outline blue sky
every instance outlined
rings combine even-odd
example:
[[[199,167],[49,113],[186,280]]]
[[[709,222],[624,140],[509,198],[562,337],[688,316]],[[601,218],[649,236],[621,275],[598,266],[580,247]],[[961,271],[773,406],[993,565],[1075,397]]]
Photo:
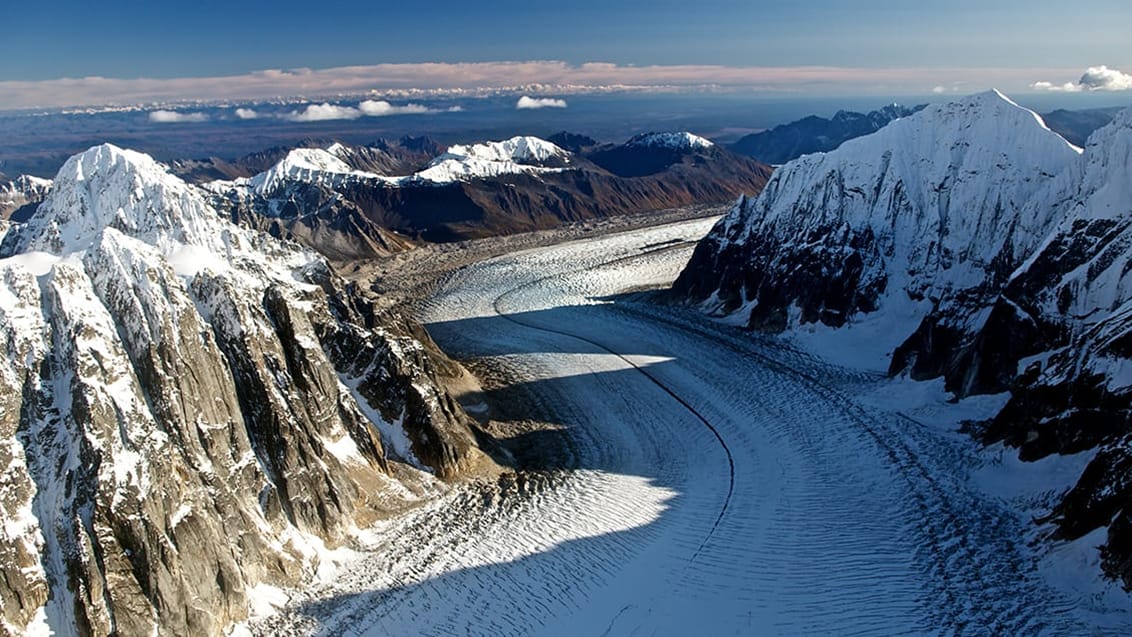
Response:
[[[598,61],[625,66],[706,65],[730,67],[832,66],[863,69],[1019,69],[1018,82],[1075,80],[1086,67],[1102,65],[1125,70],[1132,66],[1132,51],[1126,29],[1132,22],[1132,3],[1127,0],[1084,0],[1074,3],[1043,0],[960,0],[915,2],[891,0],[764,2],[721,0],[680,1],[656,0],[479,1],[319,2],[283,0],[268,3],[200,1],[187,3],[143,2],[61,2],[48,3],[18,2],[4,9],[5,35],[0,41],[0,81],[33,82],[67,77],[172,78],[236,75],[265,69],[324,68],[395,63],[559,60],[572,65]],[[915,89],[924,91],[941,82],[963,82],[952,75],[924,79]],[[1071,72],[1072,76],[1040,77],[1035,75]],[[907,72],[892,81],[912,81]]]

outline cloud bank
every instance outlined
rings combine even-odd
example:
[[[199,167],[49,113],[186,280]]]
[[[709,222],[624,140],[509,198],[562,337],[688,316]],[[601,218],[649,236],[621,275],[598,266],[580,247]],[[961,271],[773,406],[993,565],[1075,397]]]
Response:
[[[1030,88],[1037,90],[1056,92],[1111,91],[1117,91],[1132,90],[1132,76],[1116,69],[1111,69],[1104,65],[1093,67],[1089,67],[1076,83],[1070,82],[1059,84],[1047,81],[1039,81],[1031,84]]]
[[[344,95],[367,95],[373,99],[410,99],[441,95],[457,97],[500,91],[518,95],[547,94],[568,95],[599,91],[649,90],[660,91],[713,88],[833,95],[923,94],[935,87],[963,81],[982,87],[996,86],[1008,91],[1024,89],[1033,78],[1075,73],[1072,69],[963,68],[856,68],[820,66],[784,67],[739,67],[712,65],[668,65],[634,66],[597,62],[576,65],[558,61],[513,61],[509,62],[383,64],[322,69],[266,70],[231,76],[175,78],[120,78],[90,77],[35,81],[0,81],[0,109],[180,102],[191,100],[266,100],[286,96],[303,96],[330,101]]]
[[[291,113],[284,117],[290,121],[301,122],[307,122],[337,120],[350,120],[360,118],[363,113],[356,108],[326,103],[308,105],[304,110]]]
[[[301,111],[294,111],[284,116],[284,119],[297,122],[304,122],[357,119],[364,116],[373,117],[379,117],[395,115],[415,115],[445,112],[458,112],[464,110],[459,106],[454,106],[450,108],[441,110],[414,103],[402,105],[394,105],[384,100],[364,100],[355,107],[328,103],[311,104]]]
[[[197,112],[189,113],[167,110],[157,110],[149,113],[148,117],[151,122],[158,123],[177,123],[204,122],[208,120],[208,116],[204,113]]]
[[[242,120],[249,120],[258,118],[258,113],[254,109],[246,108],[236,108],[235,111],[235,116]]]
[[[521,110],[551,108],[566,108],[567,104],[564,99],[546,98],[534,98],[524,95],[519,98],[516,104],[516,108]]]

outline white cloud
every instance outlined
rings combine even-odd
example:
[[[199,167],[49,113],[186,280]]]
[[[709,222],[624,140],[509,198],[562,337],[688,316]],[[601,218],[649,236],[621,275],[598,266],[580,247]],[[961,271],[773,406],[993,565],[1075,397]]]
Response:
[[[1132,90],[1132,75],[1102,65],[1094,67],[1089,67],[1076,83],[1070,82],[1059,84],[1046,81],[1040,81],[1030,84],[1031,89],[1042,91],[1061,92],[1106,91],[1115,91]]]
[[[464,109],[458,105],[442,110],[434,109],[421,104],[413,103],[402,105],[396,105],[384,100],[364,100],[355,107],[338,105],[327,103],[308,105],[304,110],[291,112],[283,117],[289,121],[302,122],[357,119],[363,116],[376,117],[400,115],[427,114],[445,112],[459,112]]]
[[[242,120],[246,120],[255,119],[258,117],[258,113],[254,110],[249,108],[236,108],[235,113],[236,117]]]
[[[175,123],[198,122],[203,122],[208,120],[208,116],[204,113],[197,112],[191,113],[185,113],[167,110],[157,110],[149,113],[148,117],[151,122],[160,123]]]
[[[403,114],[424,114],[438,112],[423,105],[410,103],[402,106],[396,106],[384,100],[365,100],[358,105],[358,109],[365,115],[370,116],[383,116]]]
[[[1089,90],[1119,91],[1132,89],[1132,76],[1115,69],[1110,69],[1106,66],[1089,67],[1079,80],[1079,84]]]
[[[1042,91],[1059,92],[1079,92],[1084,89],[1078,84],[1070,82],[1057,85],[1047,81],[1039,81],[1029,85],[1031,89]]]
[[[350,120],[359,118],[364,113],[356,108],[325,103],[320,104],[309,104],[304,110],[292,112],[284,117],[288,120],[298,122],[307,122],[337,120]]]
[[[520,97],[516,104],[516,109],[531,109],[554,108],[566,108],[567,104],[565,100],[552,98],[533,98],[524,95]]]

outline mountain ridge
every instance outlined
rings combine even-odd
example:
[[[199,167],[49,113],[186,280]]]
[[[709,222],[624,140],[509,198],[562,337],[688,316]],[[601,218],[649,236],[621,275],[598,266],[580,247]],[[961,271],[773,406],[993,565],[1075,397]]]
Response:
[[[180,180],[147,156],[103,144],[67,161],[44,205],[0,242],[0,340],[7,356],[0,366],[0,432],[12,443],[1,448],[0,510],[11,523],[0,528],[2,628],[12,634],[49,629],[57,632],[218,634],[248,614],[256,586],[298,584],[373,519],[413,506],[446,489],[443,482],[492,464],[475,443],[471,420],[447,393],[438,377],[439,354],[412,336],[413,325],[376,309],[314,253],[232,224],[208,203],[207,194]]]

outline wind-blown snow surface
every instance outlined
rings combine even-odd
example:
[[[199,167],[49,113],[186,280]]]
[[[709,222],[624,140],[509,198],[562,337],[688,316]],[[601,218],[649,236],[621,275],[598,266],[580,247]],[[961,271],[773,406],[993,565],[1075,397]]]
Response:
[[[784,634],[1126,634],[1132,625],[1123,593],[1102,583],[1088,546],[1062,544],[1049,556],[1030,550],[1031,516],[1066,480],[1062,466],[1019,466],[975,451],[966,438],[951,431],[956,419],[992,411],[1002,400],[981,399],[948,406],[937,386],[893,386],[875,377],[837,369],[767,340],[711,323],[687,311],[606,298],[627,289],[668,284],[711,221],[696,221],[521,252],[454,272],[422,312],[431,333],[447,349],[509,372],[516,380],[506,399],[537,405],[561,429],[529,435],[557,441],[569,452],[549,473],[523,474],[514,489],[455,497],[430,511],[376,530],[372,541],[383,551],[336,575],[334,582],[300,595],[282,616],[251,628],[266,634],[291,630],[324,634],[411,635]],[[888,395],[917,387],[922,397],[893,403]]]

